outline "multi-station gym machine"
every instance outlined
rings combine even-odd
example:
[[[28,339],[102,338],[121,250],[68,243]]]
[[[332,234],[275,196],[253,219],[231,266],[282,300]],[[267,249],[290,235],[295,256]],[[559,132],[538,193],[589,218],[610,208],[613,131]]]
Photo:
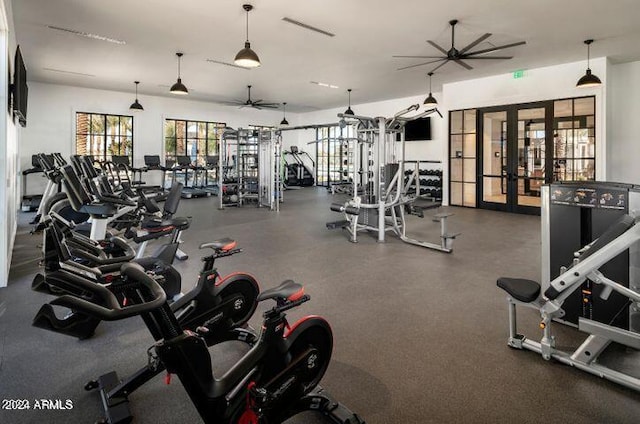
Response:
[[[338,114],[340,128],[355,127],[354,137],[341,137],[333,138],[343,144],[343,148],[348,152],[344,169],[349,174],[345,178],[350,184],[351,199],[343,203],[332,203],[331,210],[344,213],[344,219],[327,223],[329,229],[342,228],[348,230],[350,242],[357,242],[358,231],[376,232],[378,242],[384,242],[387,232],[392,232],[406,243],[450,253],[452,249],[453,241],[458,234],[450,233],[447,227],[447,218],[453,214],[447,213],[439,213],[434,216],[434,221],[440,222],[440,243],[431,243],[414,239],[407,235],[406,215],[410,213],[422,216],[422,210],[441,205],[429,199],[426,204],[418,205],[422,200],[419,187],[420,165],[423,161],[406,161],[404,129],[406,123],[439,112],[434,108],[410,117],[405,115],[418,110],[419,105],[415,104],[389,118]],[[280,131],[327,128],[337,124],[325,124],[293,127],[286,128]],[[326,139],[311,141],[315,144]]]
[[[252,203],[257,206],[266,207],[278,211],[282,200],[281,161],[281,136],[270,130],[246,129],[240,128],[236,129],[228,128],[223,132],[220,142],[220,154],[218,174],[220,209],[232,206],[242,206]]]
[[[418,110],[419,105],[415,104],[397,113],[392,118],[338,114],[341,126],[352,124],[356,126],[356,137],[348,140],[355,153],[349,156],[354,162],[352,167],[354,174],[351,179],[353,186],[353,197],[343,204],[335,203],[331,205],[331,210],[344,213],[344,220],[328,223],[327,228],[344,228],[348,230],[351,242],[357,242],[357,234],[361,231],[377,232],[377,241],[384,242],[387,231],[393,232],[406,243],[450,253],[452,249],[453,241],[458,234],[450,233],[447,228],[447,218],[453,214],[447,213],[436,214],[433,219],[440,222],[440,244],[432,243],[413,239],[407,235],[406,214],[414,209],[421,193],[409,190],[419,178],[419,170],[415,160],[405,180],[405,146],[404,127],[407,122],[427,116],[438,110],[430,109],[409,118],[405,115]]]

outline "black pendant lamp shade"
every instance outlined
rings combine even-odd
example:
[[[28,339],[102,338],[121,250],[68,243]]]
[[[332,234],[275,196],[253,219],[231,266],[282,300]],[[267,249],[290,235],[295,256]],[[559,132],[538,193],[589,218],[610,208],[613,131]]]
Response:
[[[583,41],[587,45],[588,53],[588,58],[587,69],[585,75],[580,78],[575,87],[587,88],[585,87],[594,87],[602,84],[601,80],[597,76],[593,74],[589,66],[590,56],[590,45],[595,40],[590,39]]]
[[[433,97],[432,93],[431,82],[433,72],[429,72],[428,74],[429,78],[429,94],[427,98],[425,99],[423,103],[426,108],[436,108],[438,103],[437,104],[437,100]]]
[[[354,113],[350,106],[350,98],[352,89],[348,89],[348,107],[346,111],[345,109],[344,115],[354,115]]]
[[[129,109],[134,111],[139,110],[137,111],[142,111],[144,110],[143,106],[139,103],[138,98],[138,87],[139,81],[135,81],[135,88],[136,94],[135,101],[131,104]]]
[[[244,48],[239,51],[234,59],[234,63],[239,66],[250,68],[259,67],[261,64],[257,54],[252,50],[250,45],[249,38],[249,13],[253,8],[253,6],[249,4],[244,4],[243,8],[246,12],[246,31],[247,37],[244,46]]]
[[[180,67],[181,58],[183,55],[183,53],[175,53],[178,58],[178,76],[177,81],[170,89],[171,94],[186,95],[188,94],[188,90],[186,86],[181,82]]]
[[[286,119],[286,102],[283,102],[283,118],[281,122],[280,123],[281,126],[288,126],[289,124],[289,123]]]

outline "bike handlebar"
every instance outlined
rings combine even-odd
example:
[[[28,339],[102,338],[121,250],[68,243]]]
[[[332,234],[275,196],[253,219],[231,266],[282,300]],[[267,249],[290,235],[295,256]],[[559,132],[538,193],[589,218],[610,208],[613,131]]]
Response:
[[[165,304],[166,300],[166,294],[160,285],[152,278],[148,275],[140,265],[133,263],[125,263],[121,268],[121,274],[127,278],[128,282],[138,283],[142,286],[148,288],[154,299],[129,306],[122,306],[112,291],[105,286],[88,281],[84,285],[85,288],[97,296],[100,300],[104,301],[105,307],[70,295],[63,295],[53,300],[50,304],[66,307],[106,321],[111,321],[123,319],[156,309]]]

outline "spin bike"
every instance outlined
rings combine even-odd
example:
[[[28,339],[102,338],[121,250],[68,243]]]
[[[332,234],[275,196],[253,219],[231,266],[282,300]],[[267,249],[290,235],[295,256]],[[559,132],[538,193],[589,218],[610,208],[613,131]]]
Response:
[[[284,312],[310,300],[300,284],[287,280],[277,287],[263,292],[257,297],[259,301],[273,299],[276,305],[265,312],[261,331],[254,346],[220,378],[213,375],[210,355],[205,338],[206,332],[184,330],[172,310],[161,287],[136,264],[124,264],[121,269],[123,284],[133,301],[125,307],[113,291],[87,281],[86,287],[98,302],[93,302],[71,295],[63,295],[50,303],[70,308],[100,319],[113,321],[140,315],[157,342],[151,349],[169,373],[177,375],[205,423],[256,423],[280,423],[302,411],[312,409],[322,413],[336,423],[350,424],[365,423],[358,416],[330,398],[318,385],[328,366],[331,357],[333,341],[331,328],[326,320],[318,316],[308,316],[289,326]]]
[[[212,334],[212,344],[218,342],[215,337],[232,328],[244,326],[256,309],[259,286],[255,278],[248,274],[236,272],[224,277],[220,275],[215,265],[215,260],[242,252],[237,246],[237,242],[228,238],[225,238],[200,245],[200,249],[211,248],[213,253],[203,258],[204,264],[195,287],[184,295],[174,296],[175,289],[172,284],[169,291],[163,287],[167,296],[174,299],[170,306],[185,329],[194,329],[198,327],[208,328]],[[69,294],[83,297],[87,296],[84,280],[88,279],[96,284],[116,287],[119,270],[122,264],[132,259],[133,255],[129,246],[122,239],[112,238],[110,243],[115,243],[117,247],[129,248],[128,255],[104,258],[95,252],[100,250],[100,246],[91,244],[89,239],[83,241],[81,234],[75,242],[70,243],[70,234],[65,238],[63,232],[66,228],[71,235],[74,233],[64,226],[65,220],[52,213],[51,228],[47,229],[46,245],[53,245],[45,255],[45,263],[48,269],[44,275],[38,274],[31,285],[34,290],[52,294]],[[75,336],[81,339],[91,337],[99,321],[84,314],[58,319],[50,305],[44,304],[34,319],[33,325],[42,328]],[[152,275],[164,283],[172,274],[167,272],[153,257],[133,260]],[[86,326],[87,319],[94,323],[89,332]],[[52,260],[51,256],[56,256],[57,261]]]

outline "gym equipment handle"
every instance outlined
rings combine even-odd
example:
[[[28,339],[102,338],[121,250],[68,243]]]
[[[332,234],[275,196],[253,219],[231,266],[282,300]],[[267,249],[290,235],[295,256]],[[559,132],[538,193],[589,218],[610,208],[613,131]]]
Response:
[[[166,294],[160,285],[152,278],[148,275],[140,265],[133,263],[125,263],[121,268],[121,274],[127,277],[131,282],[138,283],[147,287],[153,296],[152,300],[130,306],[121,307],[119,301],[115,296],[107,287],[87,281],[84,288],[90,291],[104,301],[105,306],[101,306],[91,302],[69,295],[64,295],[54,300],[49,304],[67,307],[107,321],[117,320],[126,318],[156,309],[165,304],[166,300]]]

